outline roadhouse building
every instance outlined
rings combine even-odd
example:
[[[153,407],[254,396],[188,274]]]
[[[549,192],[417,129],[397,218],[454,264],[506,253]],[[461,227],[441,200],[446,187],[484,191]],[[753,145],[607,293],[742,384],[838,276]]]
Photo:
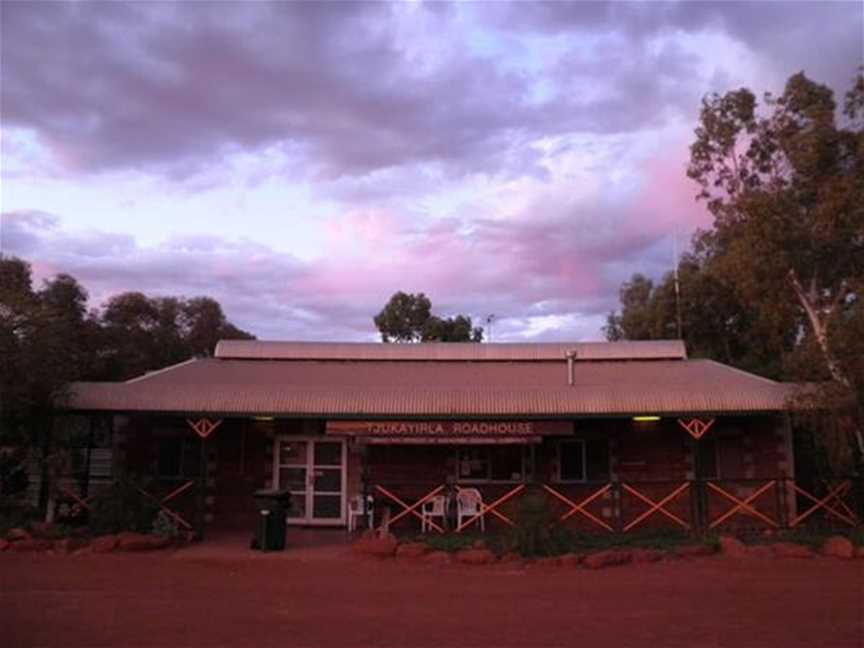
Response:
[[[734,509],[720,524],[744,519],[770,527],[795,507],[785,481],[793,477],[793,453],[786,407],[794,385],[775,382],[713,361],[689,359],[681,341],[509,344],[437,343],[411,344],[221,341],[212,358],[195,359],[120,383],[76,383],[68,407],[74,414],[101,423],[102,434],[89,456],[100,457],[102,476],[135,478],[179,522],[197,528],[251,527],[255,512],[252,493],[261,488],[290,489],[292,496],[290,523],[321,526],[367,525],[365,502],[373,509],[373,525],[387,520],[395,532],[420,529],[422,514],[438,496],[471,487],[482,495],[486,527],[511,524],[519,499],[528,492],[539,492],[562,518],[585,531],[628,531],[656,527],[687,529]],[[436,531],[453,524],[449,501],[444,513],[430,525]],[[85,493],[69,488],[66,495],[86,502]]]

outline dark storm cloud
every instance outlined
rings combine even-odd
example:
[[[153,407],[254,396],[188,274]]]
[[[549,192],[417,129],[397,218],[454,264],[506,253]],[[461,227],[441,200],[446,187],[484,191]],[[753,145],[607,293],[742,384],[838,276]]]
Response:
[[[551,34],[605,33],[620,32],[635,42],[662,33],[710,30],[721,31],[771,60],[783,79],[798,70],[805,70],[811,78],[824,82],[843,92],[847,90],[857,66],[864,63],[864,3],[857,0],[732,1],[681,0],[674,2],[541,2],[505,3],[494,5],[486,12],[489,23],[503,29],[519,32],[535,32]]]
[[[625,47],[603,66],[587,63],[579,74],[580,59],[574,54],[563,63],[575,66],[569,79],[591,84],[599,73],[616,94],[594,100],[566,83],[565,73],[551,69],[549,80],[567,89],[549,101],[532,99],[536,76],[505,70],[492,59],[471,55],[466,42],[454,42],[445,58],[429,65],[419,64],[399,44],[399,5],[348,3],[182,3],[3,3],[2,7],[2,112],[4,124],[34,130],[68,167],[87,171],[120,168],[149,168],[177,174],[188,173],[234,151],[276,146],[302,162],[307,172],[355,175],[425,160],[493,172],[504,166],[529,168],[535,160],[521,144],[537,137],[575,131],[604,132],[630,131],[658,123],[670,103],[683,106],[695,96],[685,85],[696,76],[691,61]],[[453,9],[425,11],[426,30],[440,30],[440,41],[447,41]],[[649,82],[655,75],[668,80],[666,84]]]

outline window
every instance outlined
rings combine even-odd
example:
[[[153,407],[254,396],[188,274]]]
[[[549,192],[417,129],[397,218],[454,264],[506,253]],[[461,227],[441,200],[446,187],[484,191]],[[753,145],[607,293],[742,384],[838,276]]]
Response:
[[[200,446],[196,441],[185,438],[176,437],[160,439],[158,446],[157,471],[160,478],[194,477],[198,475],[201,460],[200,453]]]
[[[485,481],[518,482],[524,481],[532,474],[532,462],[533,452],[531,447],[519,445],[503,445],[501,446],[468,446],[460,448],[457,452],[457,481]]]
[[[745,473],[744,460],[745,454],[742,435],[725,435],[700,439],[698,443],[698,457],[697,476],[702,479],[731,479],[743,477]]]
[[[558,449],[558,481],[565,482],[606,481],[610,477],[609,463],[609,445],[606,439],[578,440],[560,442]]]
[[[698,442],[698,460],[697,475],[703,479],[714,479],[718,478],[717,445],[715,439],[700,439]]]

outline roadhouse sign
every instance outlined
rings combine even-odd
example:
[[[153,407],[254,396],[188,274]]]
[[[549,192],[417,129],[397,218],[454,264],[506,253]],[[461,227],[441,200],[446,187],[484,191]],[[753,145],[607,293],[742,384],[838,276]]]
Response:
[[[406,437],[523,437],[557,435],[568,435],[573,433],[573,423],[569,421],[326,421],[326,433],[332,435]]]

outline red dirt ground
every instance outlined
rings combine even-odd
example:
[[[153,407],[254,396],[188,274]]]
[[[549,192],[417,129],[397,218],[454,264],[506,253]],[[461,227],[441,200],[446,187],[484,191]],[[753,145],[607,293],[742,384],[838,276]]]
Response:
[[[78,647],[115,646],[179,647],[183,646],[322,647],[500,647],[607,646],[783,648],[823,646],[833,648],[864,646],[864,562],[830,559],[745,561],[716,557],[627,566],[597,571],[545,567],[458,567],[356,558],[343,546],[297,549],[280,554],[263,554],[206,543],[198,547],[162,553],[65,556],[0,553],[0,645]]]

